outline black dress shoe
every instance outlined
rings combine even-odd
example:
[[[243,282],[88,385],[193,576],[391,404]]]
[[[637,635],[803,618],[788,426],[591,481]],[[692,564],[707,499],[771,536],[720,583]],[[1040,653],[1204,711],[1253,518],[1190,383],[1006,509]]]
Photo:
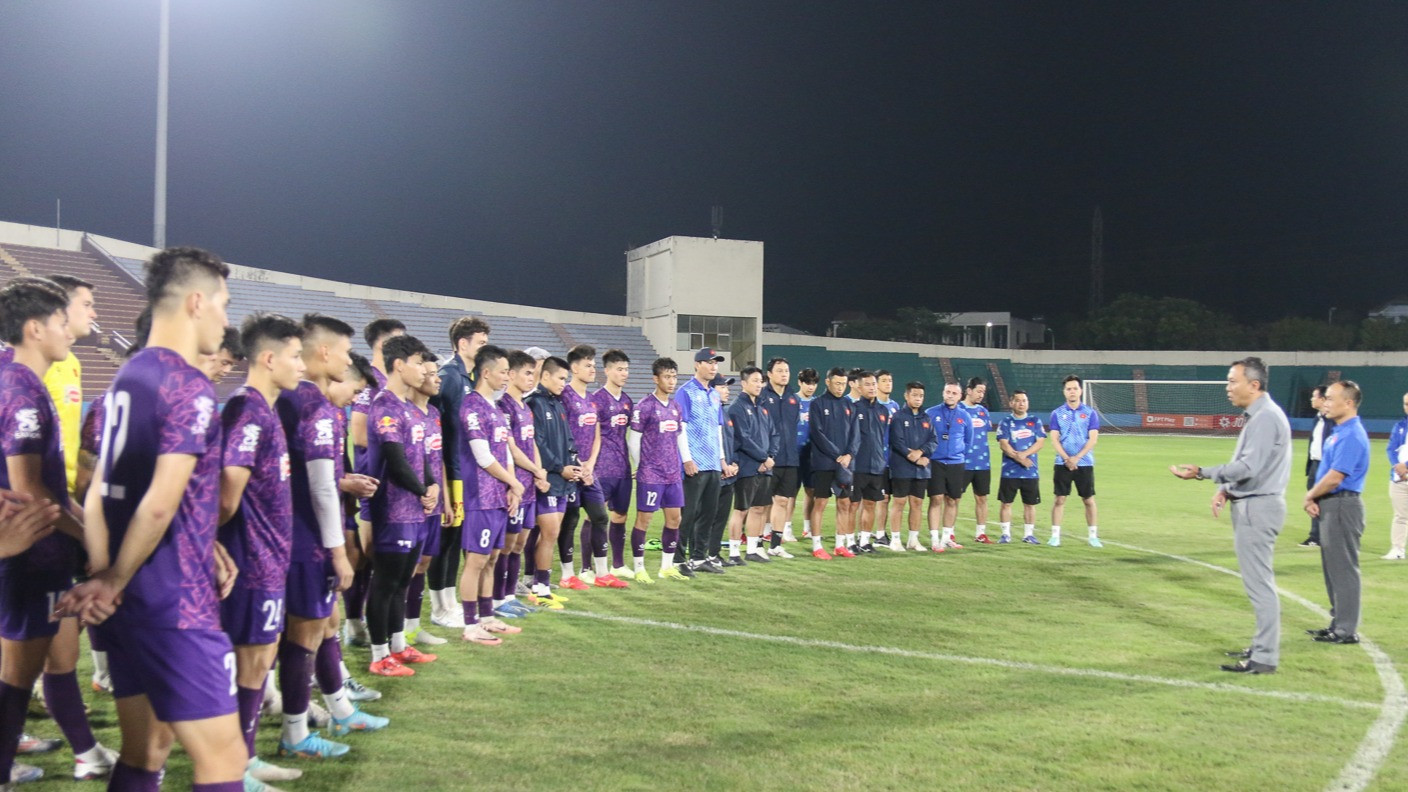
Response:
[[[1226,657],[1241,659],[1251,659],[1251,648],[1247,648],[1242,650],[1230,651],[1225,652]]]
[[[1247,659],[1234,664],[1220,666],[1222,671],[1235,673],[1264,674],[1275,673],[1277,667]]]
[[[1321,629],[1309,629],[1304,632],[1309,635],[1317,639],[1333,634],[1329,628],[1323,628]]]
[[[1342,636],[1332,633],[1328,633],[1325,635],[1315,635],[1312,639],[1318,642],[1337,644],[1356,644],[1360,643],[1360,638],[1356,635]]]

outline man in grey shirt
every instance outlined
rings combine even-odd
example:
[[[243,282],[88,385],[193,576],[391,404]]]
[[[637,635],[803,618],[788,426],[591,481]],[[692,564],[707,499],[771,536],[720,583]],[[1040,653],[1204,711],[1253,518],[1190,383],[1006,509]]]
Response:
[[[1261,358],[1249,357],[1231,364],[1226,389],[1230,403],[1244,410],[1247,420],[1238,438],[1230,463],[1205,469],[1195,465],[1175,465],[1170,471],[1181,479],[1212,479],[1219,487],[1210,504],[1215,518],[1230,500],[1234,542],[1245,590],[1254,609],[1256,629],[1250,648],[1226,653],[1241,660],[1221,667],[1223,671],[1258,674],[1274,673],[1279,662],[1280,612],[1272,563],[1275,542],[1286,517],[1285,493],[1291,468],[1291,431],[1285,412],[1267,395],[1268,370]]]

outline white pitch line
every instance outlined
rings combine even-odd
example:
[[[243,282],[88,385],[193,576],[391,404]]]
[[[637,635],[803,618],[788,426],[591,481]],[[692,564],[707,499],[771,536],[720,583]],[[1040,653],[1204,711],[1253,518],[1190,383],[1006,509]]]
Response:
[[[913,650],[887,646],[850,644],[834,641],[759,633],[583,611],[563,610],[558,615],[583,617],[603,621],[705,634],[733,638],[788,644],[796,646],[986,666],[1056,675],[1091,678],[1238,694],[1303,703],[1331,704],[1353,709],[1378,710],[1379,703],[1353,700],[1310,693],[1258,689],[1223,683],[1213,683],[1145,675],[1128,674],[1097,669],[1063,667],[1016,661]]]
[[[1386,760],[1408,715],[1408,691],[1391,658],[1374,643],[1361,635],[1360,645],[1372,660],[1384,692],[1382,703],[1378,707],[1380,713],[1361,741],[1355,753],[1327,789],[1336,792],[1361,792],[1371,783]],[[1240,578],[1240,574],[1234,570],[1192,558],[1113,541],[1106,539],[1104,543],[1131,550],[1157,555],[1203,567],[1210,570]],[[1331,615],[1317,604],[1288,590],[1278,587],[1279,596],[1294,602],[1327,619]]]

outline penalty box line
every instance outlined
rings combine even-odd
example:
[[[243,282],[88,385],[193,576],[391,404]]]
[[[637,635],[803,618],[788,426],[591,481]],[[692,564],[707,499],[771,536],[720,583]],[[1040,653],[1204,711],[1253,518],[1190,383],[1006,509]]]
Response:
[[[1354,709],[1380,710],[1380,702],[1368,702],[1310,693],[1258,689],[1236,685],[1123,673],[1089,668],[1074,668],[992,658],[986,658],[874,645],[860,645],[826,640],[747,632],[721,628],[575,610],[562,610],[555,614],[630,625],[697,633],[722,637],[784,644],[802,647],[965,664],[1072,677],[1078,677],[1238,694],[1301,703],[1328,704]]]

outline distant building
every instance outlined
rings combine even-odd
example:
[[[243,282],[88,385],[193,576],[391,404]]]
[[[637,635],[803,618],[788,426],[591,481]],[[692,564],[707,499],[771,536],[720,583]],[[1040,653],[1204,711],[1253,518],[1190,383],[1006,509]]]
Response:
[[[964,312],[953,314],[949,317],[950,330],[945,334],[944,343],[956,346],[980,347],[1004,349],[1017,349],[1043,346],[1047,329],[1044,323],[1015,317],[1009,312]]]
[[[782,323],[765,323],[761,326],[764,333],[777,333],[795,335],[814,335],[806,330]]]
[[[1397,322],[1408,320],[1408,298],[1401,298],[1390,301],[1367,315],[1371,318],[1378,318],[1391,320]]]

